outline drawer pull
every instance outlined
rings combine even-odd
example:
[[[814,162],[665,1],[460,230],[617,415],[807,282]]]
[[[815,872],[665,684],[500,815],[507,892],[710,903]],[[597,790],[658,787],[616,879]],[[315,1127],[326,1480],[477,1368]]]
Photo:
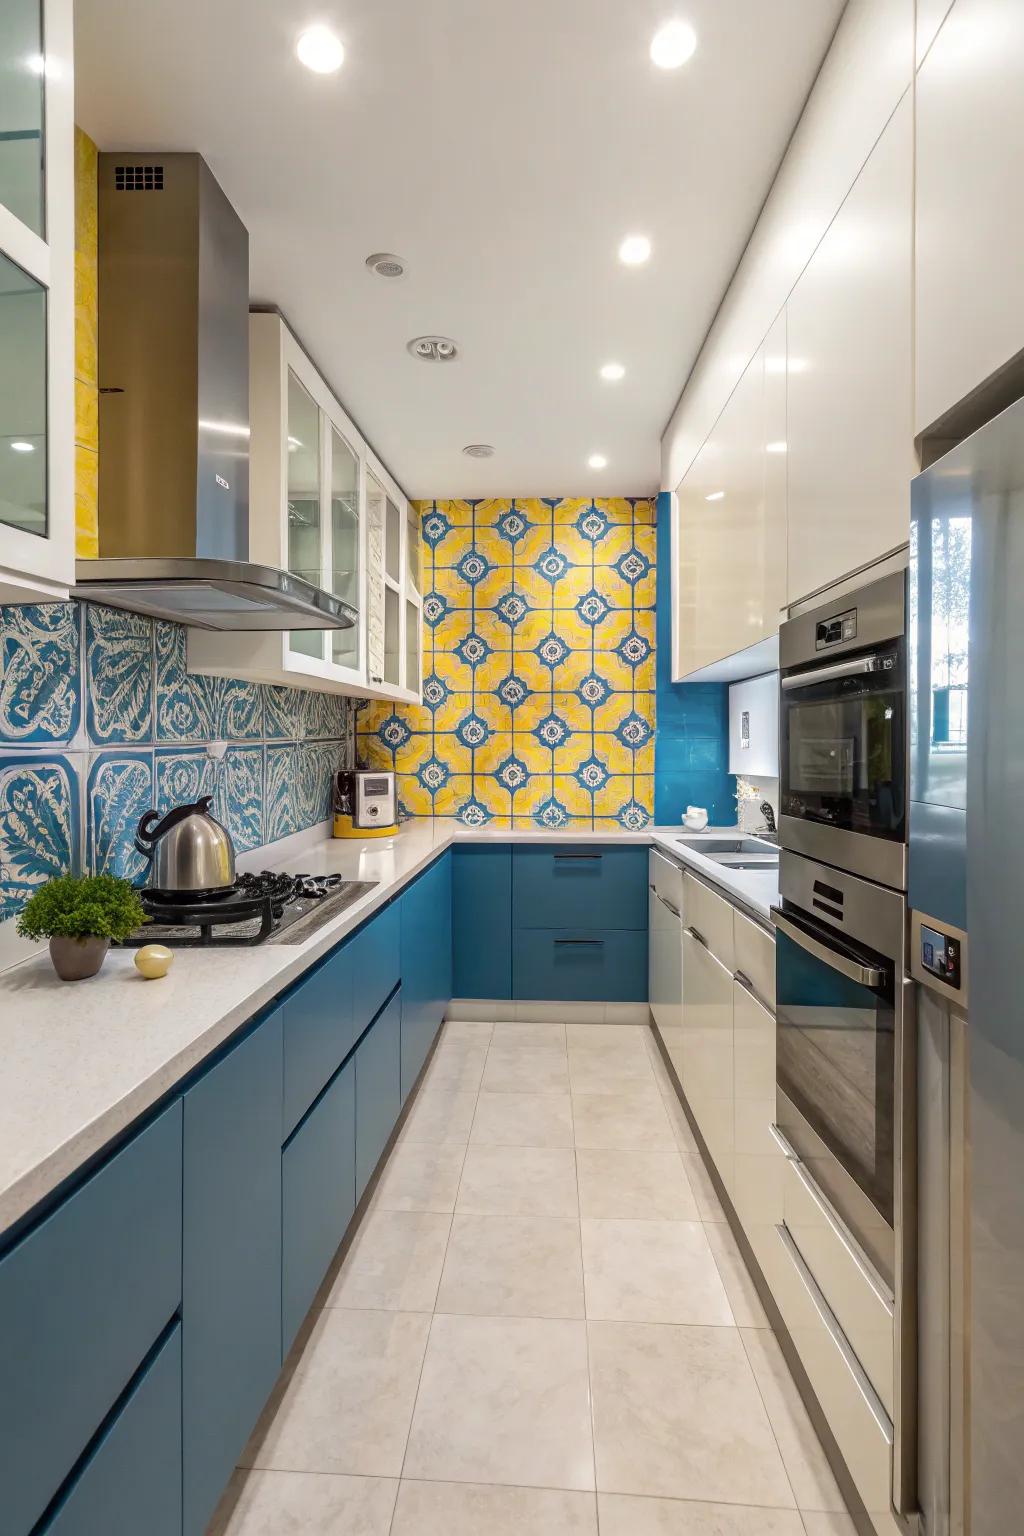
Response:
[[[590,938],[559,938],[554,940],[555,947],[603,947],[605,940]]]
[[[704,947],[709,948],[706,938],[696,929],[692,926],[688,926],[686,930],[687,934]]]
[[[677,918],[681,918],[681,912],[675,905],[666,898],[655,892],[656,898]]]
[[[603,856],[600,852],[555,852],[554,857],[555,861],[600,861]]]
[[[744,972],[737,970],[734,974],[734,980],[758,1005],[773,1015],[775,1010],[758,993],[750,979]]]

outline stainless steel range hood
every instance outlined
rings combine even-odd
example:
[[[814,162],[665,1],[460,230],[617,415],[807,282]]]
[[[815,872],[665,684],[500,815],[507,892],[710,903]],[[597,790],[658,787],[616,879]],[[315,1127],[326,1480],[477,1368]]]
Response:
[[[349,628],[357,618],[348,604],[288,572],[249,562],[248,233],[205,163],[197,154],[102,153],[99,157],[99,557],[77,560],[75,596],[208,629],[265,630]]]

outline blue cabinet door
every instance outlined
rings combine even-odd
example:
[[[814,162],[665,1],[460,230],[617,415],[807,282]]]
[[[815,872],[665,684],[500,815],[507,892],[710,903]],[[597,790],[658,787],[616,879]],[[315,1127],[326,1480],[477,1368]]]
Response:
[[[252,1031],[184,1095],[183,1283],[183,1483],[185,1536],[201,1536],[278,1374],[281,1362],[281,1193],[282,1027],[279,1009]]]
[[[282,1354],[287,1354],[340,1243],[355,1207],[355,1059],[342,1068],[282,1152]]]
[[[357,1036],[353,1011],[352,951],[347,945],[335,951],[309,976],[303,979],[283,1003],[284,1067],[283,1133],[287,1137],[351,1049]]]
[[[182,1106],[178,1099],[79,1187],[0,1261],[0,1529],[12,1536],[27,1536],[178,1308],[181,1300]]]
[[[515,996],[522,999],[639,1002],[647,1000],[648,974],[647,934],[636,930],[532,929],[517,929],[514,942]]]
[[[359,1036],[382,1006],[398,982],[400,973],[400,908],[397,900],[373,917],[347,944],[346,950],[349,955],[353,981],[353,1005],[355,1038]]]
[[[562,928],[571,924],[586,928],[646,930],[648,917],[647,849],[641,846],[575,845],[559,847],[524,845],[513,849],[513,928]]]
[[[358,1047],[355,1058],[356,1079],[356,1200],[361,1197],[376,1166],[398,1117],[401,1106],[401,989],[399,989]]]
[[[167,1536],[182,1536],[181,1324],[177,1322],[156,1354],[135,1383],[51,1519],[43,1528],[45,1536]]]
[[[454,957],[453,996],[463,998],[508,999],[512,997],[512,860],[510,847],[466,846],[453,848],[452,898],[453,951]]]
[[[401,904],[402,1044],[401,1082],[402,1102],[406,1100],[434,1040],[451,997],[452,955],[452,902],[450,854],[446,853],[402,893]]]

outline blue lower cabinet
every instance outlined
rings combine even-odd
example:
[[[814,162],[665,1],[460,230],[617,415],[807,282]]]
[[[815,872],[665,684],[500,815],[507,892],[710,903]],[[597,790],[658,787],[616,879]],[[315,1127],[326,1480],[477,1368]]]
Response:
[[[354,1031],[356,1038],[380,1009],[399,981],[400,971],[400,904],[396,901],[376,915],[348,942],[343,952],[348,954],[352,972]]]
[[[356,1124],[356,1200],[361,1197],[377,1164],[400,1113],[401,1103],[401,989],[398,990],[358,1047],[355,1057]]]
[[[417,1077],[439,1029],[452,994],[452,891],[450,854],[446,853],[402,893],[401,904],[401,965],[402,985],[401,1094],[403,1104]]]
[[[284,1044],[283,1134],[287,1137],[351,1049],[359,1032],[354,1021],[353,1004],[352,948],[347,945],[333,952],[309,977],[302,980],[282,1005]]]
[[[641,1002],[647,999],[648,971],[647,932],[635,930],[529,929],[516,930],[513,945],[515,996],[520,999]]]
[[[562,927],[569,921],[583,928],[646,930],[648,918],[648,849],[643,845],[620,847],[598,844],[557,846],[517,845],[512,851],[513,883],[512,929]]]
[[[281,1220],[282,1024],[278,1009],[224,1056],[184,1096],[183,1267],[183,1536],[201,1536],[277,1377],[281,1362]]]
[[[483,846],[463,845],[452,849],[453,996],[461,998],[507,999],[512,998],[512,849],[508,846]]]
[[[152,1360],[148,1362],[103,1433],[80,1472],[43,1529],[45,1536],[170,1536],[182,1536],[182,1511],[181,1324],[176,1323]]]
[[[346,1230],[355,1206],[356,1063],[354,1058],[339,1072],[282,1152],[282,1354],[288,1352]]]
[[[0,1527],[7,1536],[28,1536],[177,1310],[181,1301],[182,1223],[182,1105],[179,1099],[121,1149],[0,1260]]]

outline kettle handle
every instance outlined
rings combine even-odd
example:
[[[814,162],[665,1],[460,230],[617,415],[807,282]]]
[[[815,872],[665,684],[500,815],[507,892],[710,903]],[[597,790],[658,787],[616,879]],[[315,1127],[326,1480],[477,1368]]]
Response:
[[[213,802],[212,796],[201,796],[194,804],[186,804],[174,808],[161,819],[158,811],[151,809],[144,813],[137,826],[134,845],[139,853],[151,861],[155,842],[181,821],[195,813],[208,814]]]

